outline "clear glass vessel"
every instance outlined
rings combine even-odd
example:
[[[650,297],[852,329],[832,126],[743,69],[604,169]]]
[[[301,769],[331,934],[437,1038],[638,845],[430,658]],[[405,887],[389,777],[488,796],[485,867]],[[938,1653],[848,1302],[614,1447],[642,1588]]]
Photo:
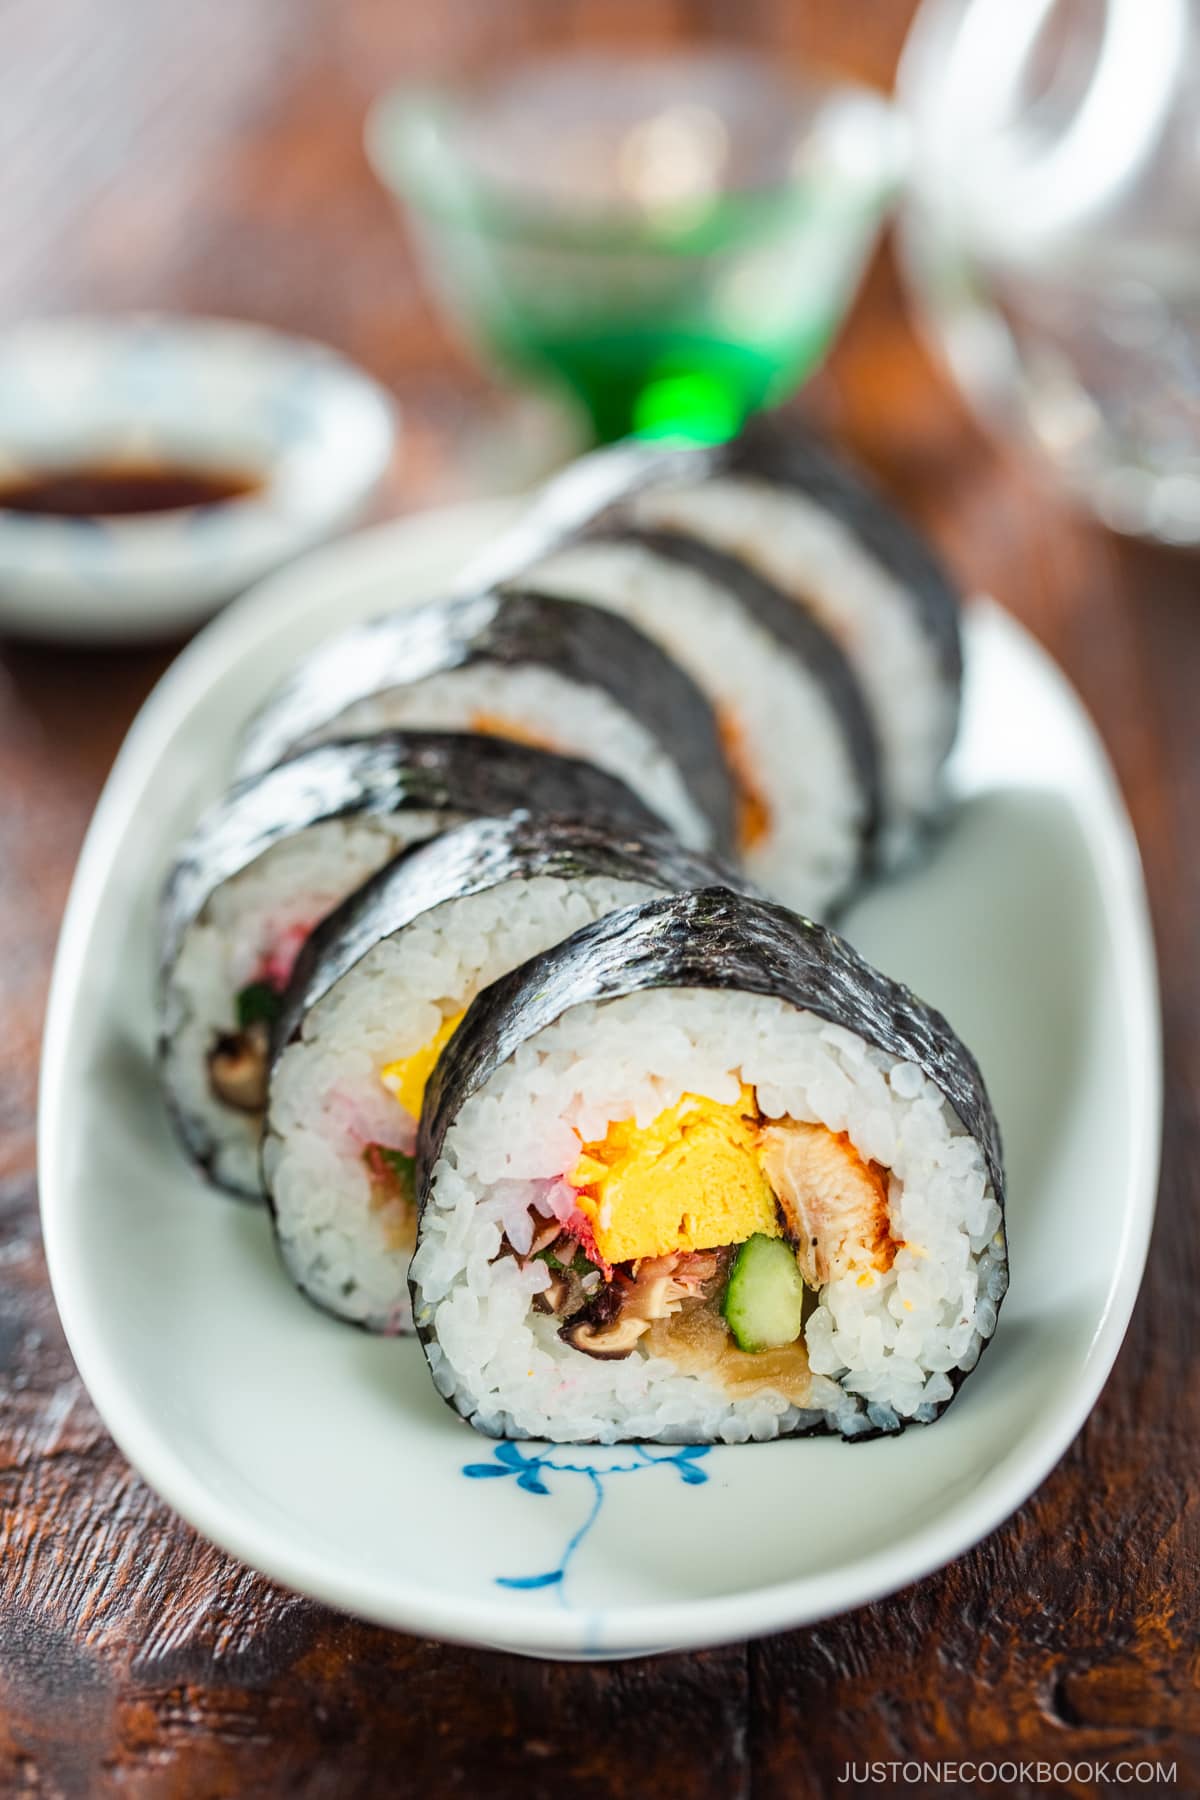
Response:
[[[903,57],[898,91],[911,131],[910,185],[901,228],[902,253],[922,323],[967,396],[988,421],[1036,446],[1107,523],[1121,530],[1182,544],[1200,544],[1200,7],[1192,0],[924,0]]]
[[[821,358],[847,306],[900,173],[901,140],[894,113],[883,97],[853,86],[795,82],[753,55],[718,51],[641,56],[583,52],[529,61],[451,90],[399,91],[381,100],[368,123],[368,150],[384,183],[405,203],[431,285],[468,340],[511,371],[556,383],[581,402],[597,440],[662,430],[701,438],[726,436],[749,411],[786,396]]]

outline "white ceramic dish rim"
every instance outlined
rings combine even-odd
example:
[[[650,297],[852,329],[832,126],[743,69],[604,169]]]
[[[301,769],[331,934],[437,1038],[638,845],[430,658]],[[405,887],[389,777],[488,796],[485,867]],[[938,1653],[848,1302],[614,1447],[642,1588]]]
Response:
[[[400,416],[396,403],[378,381],[329,343],[253,320],[220,315],[136,310],[127,312],[69,312],[13,322],[0,330],[0,362],[23,352],[34,358],[53,355],[56,343],[94,345],[117,357],[123,346],[155,333],[181,359],[240,358],[246,368],[320,372],[328,387],[322,405],[328,414],[332,392],[358,415],[353,456],[333,456],[311,423],[285,441],[240,456],[229,444],[228,424],[200,414],[170,428],[170,456],[223,466],[244,463],[261,485],[234,504],[149,515],[118,515],[95,521],[0,511],[0,565],[7,580],[0,601],[0,623],[52,637],[81,637],[97,642],[160,635],[198,621],[239,590],[354,522],[378,487],[396,450]],[[73,425],[42,446],[36,460],[69,463],[72,454],[97,455],[107,445],[137,443],[147,426],[137,409],[127,411],[116,388],[111,398],[84,407]],[[242,417],[265,403],[247,392]],[[201,514],[210,521],[204,532],[194,527]],[[321,478],[314,481],[314,457],[319,459]],[[149,445],[163,432],[150,427]]]
[[[431,1595],[394,1577],[346,1577],[300,1547],[290,1546],[200,1485],[168,1442],[142,1416],[114,1364],[86,1297],[86,1283],[76,1265],[54,1127],[71,1080],[70,1007],[86,958],[94,899],[139,799],[143,768],[158,759],[185,698],[221,678],[231,639],[244,657],[274,632],[288,577],[281,575],[238,602],[191,643],[162,678],[136,718],[114,765],[83,846],[56,953],[44,1041],[39,1112],[39,1158],[43,1228],[51,1281],[70,1348],[105,1424],[128,1461],[176,1511],[212,1541],[270,1578],[357,1616],[420,1635],[562,1656],[562,1617],[517,1612],[503,1601]],[[1022,633],[1088,734],[1106,805],[1094,809],[1091,840],[1119,959],[1114,978],[1130,1035],[1130,1065],[1140,1086],[1128,1109],[1137,1126],[1130,1157],[1136,1201],[1126,1207],[1110,1285],[1072,1406],[1054,1410],[997,1465],[986,1484],[941,1512],[935,1521],[837,1570],[716,1597],[621,1607],[621,1645],[600,1655],[700,1647],[795,1628],[881,1598],[951,1562],[1005,1521],[1049,1474],[1079,1432],[1102,1389],[1121,1346],[1140,1286],[1153,1221],[1161,1134],[1161,1038],[1156,967],[1142,872],[1135,841],[1103,746],[1073,691],[1050,658]],[[369,565],[373,547],[395,524],[361,534],[349,554]],[[307,560],[310,575],[345,558],[343,546]]]

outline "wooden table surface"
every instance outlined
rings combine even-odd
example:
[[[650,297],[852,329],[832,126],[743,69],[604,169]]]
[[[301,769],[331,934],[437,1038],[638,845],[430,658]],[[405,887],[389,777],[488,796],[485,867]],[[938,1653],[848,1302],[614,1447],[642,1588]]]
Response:
[[[1117,543],[1060,505],[1045,479],[998,456],[971,427],[911,337],[891,268],[881,260],[812,402],[830,429],[866,459],[937,541],[964,584],[997,594],[1060,659],[1103,729],[1143,847],[1166,986],[1167,1110],[1162,1192],[1147,1281],[1117,1368],[1085,1430],[1040,1492],[977,1552],[897,1597],[814,1629],[701,1654],[604,1667],[553,1666],[422,1642],[359,1623],[278,1590],[199,1540],[132,1473],[107,1437],[71,1365],[47,1285],[36,1207],[34,1113],[41,1020],[57,926],[83,830],[124,730],[171,652],[85,653],[0,642],[0,1713],[0,1794],[268,1795],[785,1796],[883,1790],[838,1783],[847,1760],[1013,1759],[1057,1765],[1048,1782],[1027,1771],[1008,1786],[1017,1794],[1110,1792],[1088,1766],[1135,1759],[1175,1769],[1180,1791],[1200,1791],[1200,1332],[1200,735],[1197,564]],[[815,55],[885,84],[911,12],[909,0],[811,4],[540,4],[403,8],[382,0],[104,0],[8,0],[0,68],[0,314],[154,304],[251,316],[323,336],[360,358],[402,396],[410,433],[391,499],[416,506],[463,486],[464,443],[499,412],[494,391],[457,356],[422,302],[404,245],[358,149],[363,106],[388,79],[517,42],[742,32],[789,55]],[[890,1785],[912,1795],[956,1791],[917,1773]]]

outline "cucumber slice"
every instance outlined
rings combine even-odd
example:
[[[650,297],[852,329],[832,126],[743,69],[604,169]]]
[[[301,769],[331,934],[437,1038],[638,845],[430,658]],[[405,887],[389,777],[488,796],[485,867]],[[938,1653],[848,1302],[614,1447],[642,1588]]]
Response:
[[[785,1346],[797,1340],[802,1329],[805,1289],[793,1252],[783,1240],[756,1233],[740,1246],[732,1267],[723,1303],[723,1313],[739,1349],[754,1353]]]

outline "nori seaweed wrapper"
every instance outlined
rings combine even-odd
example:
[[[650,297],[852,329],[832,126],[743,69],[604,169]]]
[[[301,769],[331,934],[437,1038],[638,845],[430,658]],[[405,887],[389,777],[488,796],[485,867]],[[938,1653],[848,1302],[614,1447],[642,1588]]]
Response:
[[[243,772],[263,769],[308,740],[355,704],[393,687],[407,687],[439,674],[476,665],[539,666],[576,683],[604,691],[653,736],[676,766],[694,804],[711,825],[715,847],[728,852],[734,843],[735,794],[712,707],[696,685],[659,646],[626,621],[600,608],[519,591],[471,593],[392,613],[343,633],[307,656],[249,724],[238,763]]]
[[[773,996],[850,1030],[871,1045],[917,1066],[939,1088],[983,1154],[1004,1224],[1005,1178],[999,1128],[978,1064],[944,1018],[905,987],[874,969],[835,933],[776,904],[719,887],[653,900],[613,913],[496,981],[476,998],[442,1054],[427,1087],[417,1147],[416,1184],[422,1213],[445,1139],[464,1103],[524,1044],[574,1007],[658,988],[729,990]],[[417,1316],[417,1333],[426,1344],[434,1334]],[[805,1428],[800,1435],[830,1431],[823,1422]],[[964,1371],[950,1370],[956,1392]],[[881,1433],[863,1431],[855,1442]],[[417,1284],[411,1283],[416,1313]]]
[[[274,1039],[275,1055],[298,1036],[306,1014],[382,940],[397,933],[437,906],[489,890],[505,882],[546,876],[572,880],[594,877],[642,882],[674,893],[723,883],[742,888],[742,878],[711,857],[687,850],[659,827],[637,829],[618,822],[517,811],[504,818],[479,818],[398,854],[324,920],[302,949],[283,999]]]
[[[547,484],[526,514],[467,566],[466,579],[495,583],[516,578],[520,570],[596,526],[645,491],[690,486],[729,474],[795,490],[840,521],[864,549],[902,588],[934,649],[945,686],[957,693],[962,675],[959,597],[955,586],[928,544],[893,508],[862,473],[825,447],[794,417],[772,411],[753,417],[736,437],[717,445],[666,447],[630,441],[585,456]],[[797,571],[797,590],[803,596],[803,570]]]
[[[610,818],[636,830],[661,830],[660,820],[616,777],[584,761],[508,740],[467,733],[402,731],[323,743],[241,782],[210,808],[179,850],[164,889],[160,914],[160,946],[164,969],[175,963],[185,934],[212,894],[278,842],[319,822],[359,814],[385,815],[401,810],[444,812],[450,815],[502,815],[518,808]]]
[[[626,543],[644,548],[651,556],[674,562],[698,574],[731,595],[749,617],[767,632],[787,653],[798,658],[821,687],[841,730],[864,806],[863,837],[863,869],[870,869],[882,815],[881,756],[877,733],[861,687],[847,655],[831,632],[812,614],[743,559],[678,530],[635,526],[605,517],[583,534],[583,542]]]
[[[945,685],[957,691],[962,679],[961,612],[958,590],[926,541],[902,518],[858,469],[854,468],[784,416],[772,413],[754,417],[738,436],[719,449],[716,472],[749,477],[797,490],[844,524],[863,547],[903,588],[936,652]]]
[[[595,877],[636,882],[673,891],[739,879],[714,859],[686,850],[661,829],[641,830],[593,820],[526,813],[470,821],[400,853],[328,916],[307,940],[294,969],[272,1032],[272,1064],[300,1034],[306,1016],[380,943],[437,907],[491,890],[504,882],[548,876],[571,881]],[[303,1270],[288,1266],[300,1290],[309,1293]],[[274,1197],[268,1184],[267,1201],[275,1218]]]

